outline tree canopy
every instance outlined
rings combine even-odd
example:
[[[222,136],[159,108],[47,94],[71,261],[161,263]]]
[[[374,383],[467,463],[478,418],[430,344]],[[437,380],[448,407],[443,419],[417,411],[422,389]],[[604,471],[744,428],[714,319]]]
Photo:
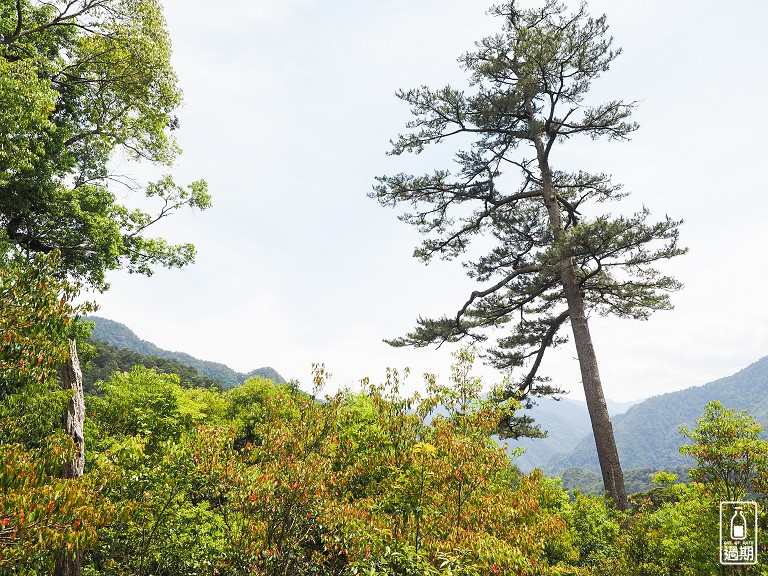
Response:
[[[28,522],[36,506],[47,506],[49,515],[55,506],[44,502],[48,493],[88,491],[88,479],[83,481],[85,412],[81,375],[72,328],[63,325],[82,308],[69,305],[69,297],[83,284],[105,291],[107,271],[119,268],[150,275],[154,266],[181,266],[194,260],[193,244],[172,245],[164,239],[146,236],[148,227],[184,206],[205,209],[211,203],[204,180],[181,187],[167,172],[145,186],[118,172],[118,162],[146,162],[164,171],[172,167],[179,150],[172,132],[181,125],[173,112],[182,101],[170,60],[170,43],[158,0],[16,0],[0,5],[0,278],[7,275],[14,284],[8,295],[21,302],[18,310],[12,308],[5,330],[0,371],[0,412],[15,413],[18,418],[35,420],[34,398],[40,406],[57,407],[66,437],[57,436],[55,450],[30,455],[27,446],[4,437],[0,456],[49,462],[47,470],[26,471],[44,494],[39,500],[4,502],[3,510],[18,511],[13,530],[5,534],[9,517],[3,518],[3,532],[15,551],[24,549],[24,538],[33,537],[38,525]],[[83,518],[57,518],[52,536],[45,537],[41,527],[30,553],[43,546],[58,546],[53,574],[80,574],[83,542],[93,536],[93,524],[83,535]],[[158,203],[154,213],[119,203],[119,194],[139,190]],[[63,392],[46,388],[58,368]],[[18,284],[31,275],[36,292]],[[40,350],[31,371],[29,355]],[[37,384],[27,382],[39,370]],[[77,499],[69,497],[65,509]]]
[[[49,2],[18,0],[0,6],[0,225],[5,252],[18,256],[60,250],[63,271],[100,289],[106,288],[105,272],[119,267],[150,275],[153,265],[180,266],[194,259],[192,244],[172,245],[165,240],[146,236],[147,227],[183,206],[208,208],[210,201],[204,180],[181,187],[167,174],[142,188],[145,196],[159,198],[159,208],[154,214],[120,204],[117,191],[142,189],[136,181],[118,173],[113,161],[117,152],[129,161],[144,161],[170,169],[179,150],[172,132],[180,123],[173,113],[182,99],[170,61],[171,48],[159,3],[155,0],[76,0]]]
[[[399,217],[426,237],[413,254],[426,263],[435,257],[450,259],[465,255],[471,242],[481,236],[492,245],[482,256],[464,262],[468,275],[482,284],[453,315],[433,319],[419,318],[417,328],[405,337],[391,340],[391,344],[420,346],[464,339],[486,340],[489,328],[510,327],[489,352],[494,365],[503,370],[529,366],[518,388],[535,393],[549,390],[536,384],[544,351],[565,341],[560,331],[570,317],[561,274],[565,263],[572,267],[586,312],[644,319],[654,310],[670,308],[667,291],[678,289],[681,284],[651,268],[652,263],[683,253],[677,244],[679,222],[669,218],[648,225],[646,209],[630,216],[614,216],[602,208],[627,195],[607,174],[556,170],[549,165],[558,144],[565,144],[581,136],[625,140],[638,126],[629,119],[635,103],[616,100],[593,104],[588,97],[592,82],[605,72],[620,50],[612,48],[605,17],[590,18],[584,4],[572,15],[555,0],[548,0],[541,9],[521,10],[515,2],[506,2],[490,11],[503,20],[502,32],[477,42],[476,48],[458,59],[469,76],[469,89],[423,87],[398,92],[398,97],[410,105],[414,118],[407,124],[408,131],[396,140],[390,154],[419,153],[427,146],[457,139],[472,144],[456,152],[456,170],[440,169],[425,175],[398,174],[380,177],[372,195],[383,205],[408,205],[412,209]]]
[[[705,484],[715,498],[731,501],[744,499],[759,490],[768,465],[768,441],[761,439],[762,428],[749,413],[726,408],[718,401],[712,401],[705,406],[705,411],[692,430],[682,427],[679,432],[694,444],[680,446],[680,453],[696,458],[696,467],[691,469],[690,476],[693,480]]]

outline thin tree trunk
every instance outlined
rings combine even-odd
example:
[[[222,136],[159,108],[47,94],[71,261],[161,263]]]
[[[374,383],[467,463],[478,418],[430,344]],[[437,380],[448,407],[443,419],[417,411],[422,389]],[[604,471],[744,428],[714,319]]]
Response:
[[[568,311],[581,372],[583,386],[605,488],[612,499],[615,507],[625,511],[628,507],[627,493],[612,426],[602,388],[597,361],[589,329],[583,301],[572,257],[564,257],[561,261],[561,279],[568,306]],[[537,152],[537,158],[542,177],[543,196],[548,212],[550,227],[555,242],[559,244],[564,230],[559,206],[555,194],[551,170],[548,163],[548,153],[540,136],[535,134],[532,139]],[[531,122],[533,122],[533,108],[529,101],[527,107]]]
[[[83,431],[85,412],[82,374],[77,353],[76,341],[71,339],[69,357],[62,368],[61,373],[61,384],[63,389],[75,391],[67,405],[63,420],[63,426],[67,434],[71,436],[77,448],[77,455],[63,466],[61,477],[67,479],[76,479],[84,474],[84,440]],[[73,551],[61,550],[56,553],[54,576],[80,576],[82,567],[82,552],[78,550]]]
[[[569,315],[581,371],[582,380],[604,484],[617,509],[624,510],[629,508],[623,474],[610,418],[604,396],[595,353],[581,296],[575,283],[575,275],[571,261],[570,267],[564,268],[562,272],[564,287],[568,301]]]

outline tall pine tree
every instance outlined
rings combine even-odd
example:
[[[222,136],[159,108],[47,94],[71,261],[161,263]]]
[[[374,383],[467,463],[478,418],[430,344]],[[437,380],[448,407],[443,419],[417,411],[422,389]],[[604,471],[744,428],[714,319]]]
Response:
[[[409,104],[414,117],[406,126],[410,130],[395,141],[391,154],[419,153],[428,145],[454,139],[472,144],[456,153],[456,171],[440,170],[421,176],[402,174],[380,177],[372,194],[383,206],[410,205],[411,210],[400,216],[426,237],[414,255],[426,263],[436,256],[449,260],[464,254],[473,237],[494,241],[488,253],[465,263],[469,275],[480,284],[455,314],[435,319],[420,318],[414,331],[390,344],[421,346],[463,339],[484,340],[491,329],[507,328],[488,353],[494,366],[506,371],[525,366],[525,374],[505,392],[509,395],[544,395],[557,391],[539,372],[546,350],[567,340],[561,331],[569,323],[578,355],[583,384],[605,485],[617,508],[627,508],[626,490],[588,324],[590,312],[644,320],[654,310],[671,308],[667,292],[679,289],[681,284],[651,267],[657,261],[684,253],[677,244],[680,221],[669,219],[649,224],[647,209],[630,216],[614,216],[599,209],[626,195],[607,175],[556,170],[552,153],[580,136],[623,140],[638,127],[629,119],[635,104],[617,100],[594,104],[587,99],[591,83],[605,71],[621,50],[612,48],[605,17],[590,18],[584,3],[572,14],[554,0],[547,0],[541,9],[522,9],[512,0],[490,10],[504,21],[501,33],[485,38],[459,60],[470,76],[470,90],[421,88],[398,92],[398,97]],[[501,433],[515,434],[510,422],[502,422]]]

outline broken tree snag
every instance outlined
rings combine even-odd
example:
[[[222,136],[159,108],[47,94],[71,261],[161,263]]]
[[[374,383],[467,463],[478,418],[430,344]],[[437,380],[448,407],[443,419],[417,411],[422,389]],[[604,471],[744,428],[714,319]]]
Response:
[[[74,394],[68,402],[63,421],[64,430],[73,440],[77,449],[77,454],[74,459],[65,463],[61,474],[62,478],[73,479],[78,478],[84,474],[84,439],[83,432],[85,412],[82,374],[77,353],[76,341],[71,339],[69,347],[69,357],[65,362],[61,371],[61,382],[63,390],[73,390]]]
[[[70,340],[69,347],[69,356],[62,367],[61,372],[61,385],[64,390],[73,390],[74,393],[67,404],[63,419],[63,427],[66,432],[73,440],[77,449],[75,457],[64,464],[61,473],[61,477],[67,479],[76,479],[82,476],[84,472],[84,437],[83,432],[85,412],[82,374],[77,353],[76,340]],[[78,550],[69,551],[65,549],[57,551],[55,561],[54,576],[80,576],[82,569],[82,551]]]
[[[56,555],[56,562],[53,576],[80,576],[82,571],[82,552],[78,550],[69,552],[65,551],[59,551]]]

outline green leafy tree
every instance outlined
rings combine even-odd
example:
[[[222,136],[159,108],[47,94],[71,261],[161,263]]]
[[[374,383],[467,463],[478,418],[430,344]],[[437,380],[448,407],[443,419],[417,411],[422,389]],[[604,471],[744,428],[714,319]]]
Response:
[[[737,412],[726,408],[717,400],[706,405],[704,413],[693,430],[681,428],[680,432],[694,444],[680,446],[680,453],[696,458],[696,466],[690,470],[689,475],[692,480],[702,483],[715,499],[734,501],[742,498],[760,488],[759,477],[768,467],[768,441],[759,438],[763,428],[745,411]]]
[[[194,448],[197,444],[196,432],[181,435],[177,441],[156,442],[149,450],[149,439],[138,435],[118,438],[97,456],[95,465],[101,473],[109,472],[110,479],[102,492],[121,513],[108,521],[98,530],[98,542],[84,554],[84,564],[95,574],[109,575],[134,574],[138,576],[212,574],[212,567],[221,559],[226,542],[224,520],[203,496],[206,492],[200,491],[201,479],[195,468]]]
[[[191,390],[180,387],[176,374],[163,374],[137,365],[129,372],[113,374],[109,381],[102,383],[100,395],[88,397],[87,443],[90,447],[88,468],[111,478],[102,492],[121,513],[99,528],[97,545],[89,547],[84,556],[84,564],[97,570],[99,574],[205,574],[221,561],[227,543],[225,517],[220,513],[222,493],[220,480],[206,473],[198,466],[203,448],[216,459],[232,463],[226,441],[218,441],[227,431],[216,431],[214,438],[200,425],[218,422],[224,402],[217,390]]]
[[[179,410],[179,397],[183,390],[179,384],[179,378],[174,374],[161,374],[141,366],[136,366],[129,372],[118,372],[113,374],[109,381],[102,383],[100,387],[101,395],[88,397],[87,408],[95,426],[106,439],[118,439],[128,436],[140,436],[148,441],[146,449],[150,451],[164,442],[178,439],[183,430],[192,426],[191,420],[185,421]]]
[[[59,249],[62,256],[62,272],[104,289],[106,271],[120,267],[149,275],[153,265],[180,266],[193,260],[194,250],[190,244],[176,246],[145,236],[148,226],[184,206],[206,208],[210,202],[203,180],[181,188],[168,174],[145,187],[144,193],[161,201],[159,211],[153,214],[121,205],[112,189],[120,183],[135,189],[133,181],[110,172],[109,163],[115,152],[123,151],[131,158],[170,168],[179,150],[170,131],[179,126],[172,112],[182,100],[170,62],[170,46],[159,3],[154,0],[86,0],[43,2],[20,0],[4,3],[0,9],[0,83],[3,103],[0,123],[0,223],[7,252],[22,255]]]
[[[53,274],[60,266],[58,251],[47,254],[37,254],[29,263],[0,261],[0,414],[0,573],[51,573],[56,565],[53,550],[80,551],[94,544],[97,528],[111,517],[113,509],[98,492],[100,477],[88,476],[75,483],[62,480],[62,471],[82,456],[80,446],[59,429],[63,410],[72,401],[70,392],[62,390],[57,381],[58,368],[70,352],[69,343],[74,334],[72,316],[90,309],[88,304],[74,304],[78,289],[67,280],[57,280]]]
[[[53,550],[82,551],[95,545],[98,529],[118,515],[116,510],[100,491],[100,482],[107,480],[107,475],[98,476],[90,475],[73,482],[61,478],[60,471],[66,462],[74,458],[77,448],[69,437],[60,431],[47,436],[35,449],[20,443],[0,442],[0,574],[35,574],[52,573],[55,565]]]
[[[674,499],[661,505],[656,511],[652,505],[643,504],[635,514],[627,539],[622,542],[627,546],[622,552],[622,563],[626,574],[638,574],[637,566],[643,566],[648,576],[661,573],[684,576],[702,576],[722,573],[722,567],[718,565],[719,525],[718,505],[702,486],[677,484],[667,488]],[[615,573],[606,565],[604,571],[605,575]],[[657,570],[652,568],[655,563]]]
[[[614,555],[614,542],[620,531],[620,517],[606,505],[604,498],[576,493],[575,500],[564,515],[569,525],[576,535],[574,539],[578,555],[578,563],[587,566],[595,566],[602,563],[607,563]]]
[[[236,426],[236,436],[235,443],[238,448],[250,443],[259,445],[262,441],[259,430],[265,425],[269,423],[270,419],[277,418],[276,410],[280,409],[284,410],[282,417],[290,419],[298,417],[298,407],[292,402],[281,402],[286,398],[291,396],[295,391],[287,385],[277,384],[273,381],[257,377],[249,379],[240,386],[228,390],[224,395],[225,406],[224,410],[228,421]],[[267,412],[266,406],[272,407],[273,412]]]
[[[427,374],[427,397],[404,400],[391,390],[400,384],[390,376],[387,384],[370,388],[378,410],[377,425],[392,434],[389,442],[385,433],[380,441],[357,445],[360,453],[369,455],[352,459],[357,462],[384,462],[375,490],[345,509],[345,530],[351,543],[350,561],[356,573],[367,574],[504,574],[548,574],[550,569],[544,555],[544,543],[563,531],[565,525],[549,507],[555,490],[542,479],[540,472],[521,478],[510,464],[510,456],[491,439],[502,413],[510,413],[517,403],[504,406],[482,400],[482,384],[471,372],[474,355],[469,349],[456,352],[450,382],[443,385]],[[428,418],[439,405],[440,411]]]
[[[182,188],[167,173],[144,188],[145,196],[158,198],[159,208],[154,214],[120,204],[113,189],[121,183],[130,190],[138,187],[133,181],[110,172],[110,162],[119,151],[129,158],[169,169],[179,151],[171,132],[180,125],[171,112],[180,104],[180,94],[170,62],[170,44],[157,0],[57,0],[50,2],[16,0],[0,5],[0,103],[0,259],[27,262],[37,254],[59,253],[61,261],[53,276],[81,281],[101,290],[107,289],[106,271],[121,268],[150,275],[154,265],[181,266],[193,260],[195,250],[191,244],[174,246],[162,239],[147,237],[146,230],[154,223],[186,205],[203,209],[210,203],[205,182],[199,181]],[[78,457],[60,470],[63,477],[76,478],[83,474],[84,451],[83,436],[84,409],[82,380],[76,348],[72,340],[61,371],[61,386],[72,394],[66,407],[63,426],[78,447]],[[80,550],[61,550],[54,574],[80,574]]]
[[[420,153],[427,145],[452,140],[474,139],[470,147],[456,152],[456,173],[444,170],[421,176],[402,174],[381,177],[372,194],[383,206],[408,205],[413,209],[400,217],[427,237],[413,254],[426,263],[435,257],[453,259],[465,253],[472,239],[481,236],[493,245],[485,254],[465,263],[469,275],[482,284],[453,315],[434,319],[419,318],[416,330],[390,344],[421,346],[463,339],[484,340],[492,328],[511,327],[489,354],[494,365],[505,371],[528,365],[526,375],[508,389],[508,395],[519,393],[538,395],[555,392],[538,373],[546,350],[565,341],[560,329],[570,322],[605,485],[617,507],[627,507],[626,492],[587,319],[590,312],[645,320],[653,310],[671,308],[667,293],[680,287],[679,283],[651,268],[654,262],[684,253],[677,245],[679,221],[668,219],[649,225],[645,209],[631,216],[613,216],[598,209],[626,195],[606,175],[556,170],[554,150],[579,136],[624,140],[638,127],[629,120],[634,104],[616,100],[594,104],[587,99],[591,83],[607,70],[620,51],[612,48],[605,17],[590,18],[583,3],[573,15],[555,0],[546,0],[542,8],[524,10],[513,0],[490,10],[504,21],[502,32],[477,42],[477,49],[459,58],[470,77],[471,90],[418,88],[397,93],[410,106],[414,118],[406,126],[411,130],[395,141],[391,154]],[[518,183],[503,173],[518,171]]]
[[[56,252],[47,255],[39,254],[28,263],[0,261],[0,366],[0,400],[27,386],[43,382],[48,383],[56,377],[59,367],[69,354],[68,341],[75,334],[72,317],[92,309],[91,303],[77,304],[73,302],[79,293],[78,287],[70,282],[55,279],[54,275],[61,263],[60,255]]]

